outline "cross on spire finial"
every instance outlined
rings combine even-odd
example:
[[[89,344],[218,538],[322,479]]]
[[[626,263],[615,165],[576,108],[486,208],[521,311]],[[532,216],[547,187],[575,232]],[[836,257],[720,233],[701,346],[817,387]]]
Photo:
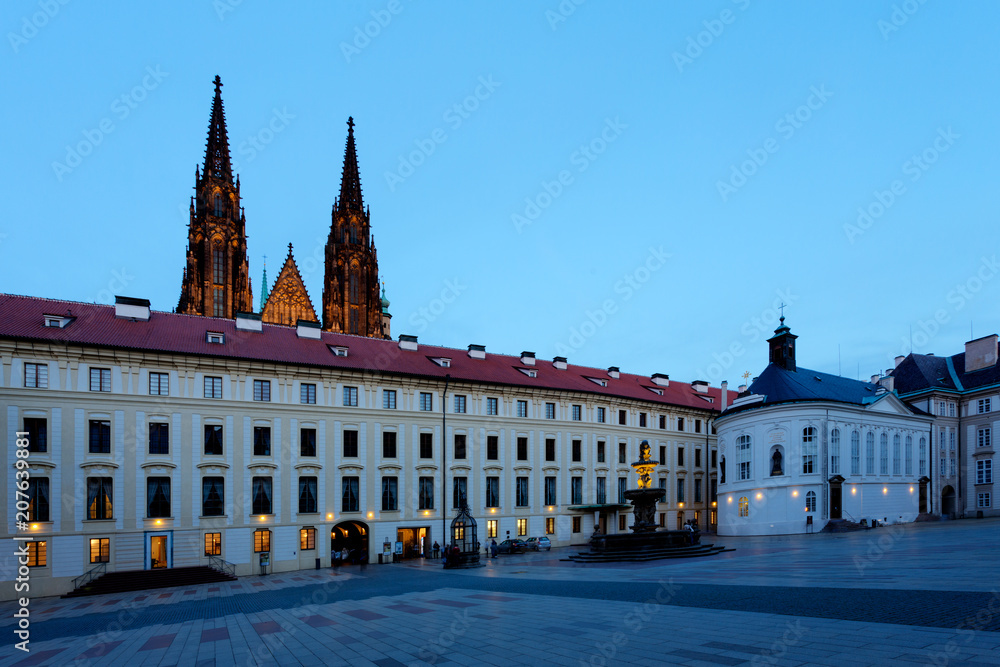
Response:
[[[780,321],[783,325],[784,319],[783,311],[786,306],[787,305],[782,302],[779,307],[781,311]]]
[[[216,75],[214,81],[215,87],[218,92],[223,85],[221,81],[220,75]]]
[[[353,131],[354,123],[353,118],[354,117],[350,116],[347,123],[349,127],[349,130]]]
[[[293,245],[291,242],[288,245],[289,256],[290,255],[292,254]]]
[[[745,371],[743,375],[742,376],[744,380],[745,381],[749,379],[751,375],[752,374],[748,371]]]

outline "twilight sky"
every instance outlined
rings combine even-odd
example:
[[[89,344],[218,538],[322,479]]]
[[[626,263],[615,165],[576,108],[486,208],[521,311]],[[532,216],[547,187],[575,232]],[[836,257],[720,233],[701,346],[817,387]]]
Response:
[[[1000,331],[997,241],[1000,117],[1000,4],[988,2],[763,3],[757,0],[609,3],[577,0],[500,4],[390,0],[365,3],[269,2],[86,3],[63,0],[11,0],[3,5],[3,77],[0,250],[3,292],[109,304],[115,294],[147,298],[158,311],[176,308],[184,262],[188,201],[203,154],[215,74],[221,75],[232,156],[241,180],[255,302],[259,299],[264,254],[272,282],[291,242],[315,307],[321,306],[323,249],[340,180],[348,116],[354,116],[363,190],[391,305],[393,334],[417,334],[421,342],[458,347],[484,343],[488,352],[567,356],[571,363],[735,384],[767,365],[766,343],[782,301],[805,367],[862,379],[891,366],[893,356],[913,351],[953,355],[967,339]]]

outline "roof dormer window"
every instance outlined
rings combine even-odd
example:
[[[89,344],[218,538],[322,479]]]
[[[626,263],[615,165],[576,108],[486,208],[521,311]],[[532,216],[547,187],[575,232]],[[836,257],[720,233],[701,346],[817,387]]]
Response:
[[[348,347],[344,346],[339,346],[331,345],[328,346],[330,350],[335,356],[340,357],[348,357]]]
[[[608,387],[608,382],[606,379],[600,378],[587,377],[587,379],[602,387]]]
[[[208,331],[206,337],[207,343],[214,344],[224,344],[225,340],[225,335],[221,332],[214,332]]]
[[[517,369],[526,375],[531,378],[537,378],[537,370],[528,368],[519,368]]]
[[[451,358],[434,358],[433,361],[441,367],[446,368],[451,368]]]

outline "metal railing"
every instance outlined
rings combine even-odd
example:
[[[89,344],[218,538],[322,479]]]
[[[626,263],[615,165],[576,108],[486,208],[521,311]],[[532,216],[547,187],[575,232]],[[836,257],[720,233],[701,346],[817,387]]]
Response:
[[[235,570],[235,565],[217,556],[211,555],[208,556],[210,567],[211,567],[223,573],[236,577]]]
[[[75,590],[90,583],[94,580],[106,573],[107,563],[105,562],[101,562],[79,577],[73,579],[73,590]]]

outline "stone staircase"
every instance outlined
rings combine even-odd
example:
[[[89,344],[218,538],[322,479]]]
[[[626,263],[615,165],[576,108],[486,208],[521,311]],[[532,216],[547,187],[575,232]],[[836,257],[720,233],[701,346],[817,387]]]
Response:
[[[848,519],[830,519],[821,532],[834,533],[842,533],[868,529],[870,527]]]
[[[560,560],[584,563],[630,562],[641,562],[664,559],[701,557],[734,550],[710,544],[697,544],[692,546],[659,548],[653,547],[641,548],[636,550],[630,549],[610,549],[599,552],[587,551],[575,554]]]
[[[68,598],[95,595],[119,593],[133,591],[193,585],[237,580],[236,577],[207,566],[197,566],[193,567],[169,568],[150,570],[119,571],[107,573],[61,597]]]

